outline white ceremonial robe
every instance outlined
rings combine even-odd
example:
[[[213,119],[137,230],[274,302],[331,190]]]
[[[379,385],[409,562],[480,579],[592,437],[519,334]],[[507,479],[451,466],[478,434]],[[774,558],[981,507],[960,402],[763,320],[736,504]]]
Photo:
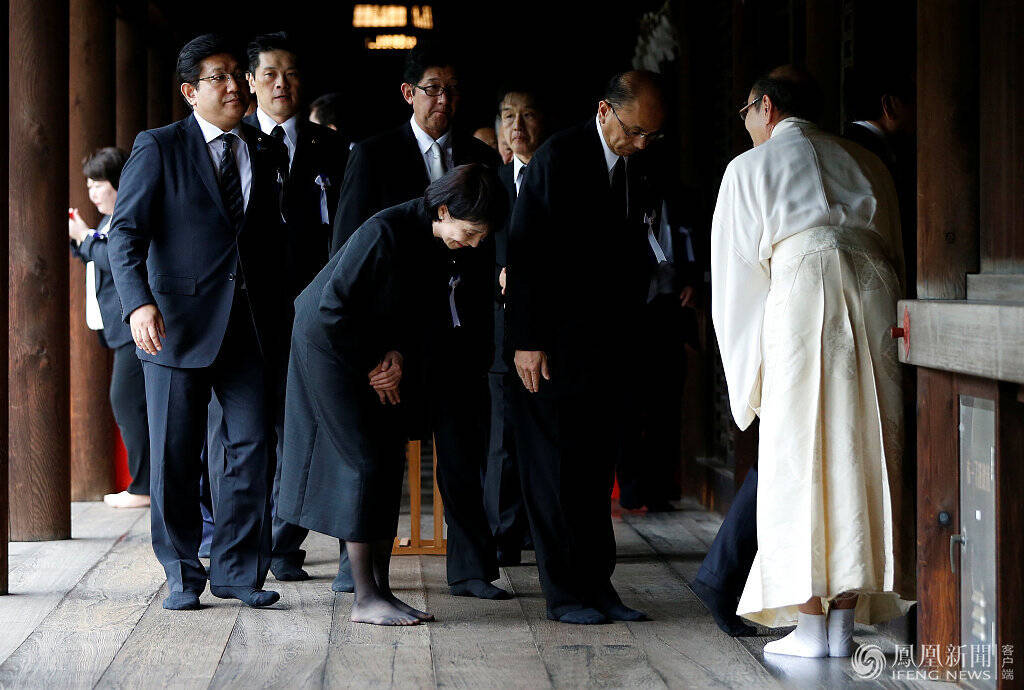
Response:
[[[879,159],[858,145],[825,133],[806,120],[787,118],[775,127],[769,140],[734,159],[725,171],[712,224],[712,314],[726,375],[732,412],[741,430],[760,416],[757,512],[758,550],[736,613],[772,628],[796,623],[798,606],[814,596],[828,600],[844,592],[859,592],[856,620],[872,624],[903,615],[913,602],[913,517],[905,508],[901,483],[902,441],[901,381],[896,346],[888,331],[896,318],[896,303],[902,294],[903,262],[897,201],[892,179]]]

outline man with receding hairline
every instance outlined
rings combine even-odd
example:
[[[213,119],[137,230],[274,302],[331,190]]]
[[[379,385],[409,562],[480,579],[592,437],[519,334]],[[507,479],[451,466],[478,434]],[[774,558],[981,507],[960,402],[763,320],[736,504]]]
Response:
[[[645,614],[624,605],[609,581],[616,562],[610,511],[610,493],[614,468],[624,437],[625,407],[633,394],[639,365],[637,327],[646,300],[654,261],[644,220],[653,216],[656,204],[641,152],[659,137],[665,114],[659,75],[641,70],[613,76],[593,119],[552,136],[533,156],[523,176],[511,222],[507,276],[507,353],[513,354],[514,373],[509,384],[523,491],[550,620],[579,624],[644,620]]]

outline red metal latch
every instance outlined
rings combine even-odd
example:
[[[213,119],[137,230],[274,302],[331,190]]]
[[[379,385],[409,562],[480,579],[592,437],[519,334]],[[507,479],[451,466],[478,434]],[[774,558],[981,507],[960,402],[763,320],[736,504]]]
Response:
[[[890,334],[893,339],[903,339],[903,344],[905,358],[909,357],[910,341],[910,320],[909,309],[905,307],[902,326],[892,326],[890,330]]]

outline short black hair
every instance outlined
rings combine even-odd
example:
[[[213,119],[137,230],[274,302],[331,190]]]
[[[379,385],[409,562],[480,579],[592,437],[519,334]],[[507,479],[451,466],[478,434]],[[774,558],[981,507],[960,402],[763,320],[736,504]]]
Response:
[[[317,119],[321,125],[325,126],[334,125],[336,128],[341,129],[341,124],[338,111],[338,104],[342,95],[336,92],[322,95],[313,101],[310,106],[310,111],[316,114]]]
[[[259,66],[260,54],[267,52],[278,50],[289,52],[299,61],[300,55],[289,35],[284,31],[258,35],[249,42],[247,48],[248,72],[253,75]]]
[[[87,178],[98,181],[108,181],[116,191],[119,185],[120,176],[128,157],[125,151],[116,147],[105,147],[96,150],[82,160],[82,172]]]
[[[492,231],[502,227],[506,221],[509,209],[508,193],[494,169],[478,162],[458,166],[433,182],[427,187],[424,198],[427,214],[432,219],[438,219],[438,210],[442,205],[446,206],[452,218],[469,222],[484,224]]]
[[[212,56],[220,54],[228,54],[232,56],[241,64],[239,47],[224,36],[217,34],[201,34],[184,45],[178,55],[176,69],[181,82],[196,84],[200,77],[202,61]]]
[[[443,43],[421,39],[409,52],[406,58],[403,74],[403,83],[418,84],[426,70],[433,67],[437,68],[449,66],[453,69],[457,67],[454,55]]]
[[[655,72],[647,70],[632,70],[615,74],[609,81],[605,89],[603,100],[612,106],[617,108],[626,105],[636,99],[641,87],[652,88],[664,98],[665,88],[664,81],[661,75]]]
[[[805,69],[792,65],[777,67],[755,81],[751,91],[754,97],[768,96],[775,108],[785,115],[801,118],[816,123],[820,121],[823,107],[823,98],[822,93],[815,79]]]
[[[507,82],[498,89],[497,108],[500,116],[501,106],[507,96],[512,93],[517,93],[526,95],[533,103],[534,107],[545,115],[547,109],[544,94],[537,87],[532,84],[516,82]]]

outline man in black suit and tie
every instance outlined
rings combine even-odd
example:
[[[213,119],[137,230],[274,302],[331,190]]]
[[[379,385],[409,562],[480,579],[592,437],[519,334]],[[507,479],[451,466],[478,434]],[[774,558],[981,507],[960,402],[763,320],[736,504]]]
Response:
[[[593,119],[552,136],[534,155],[525,174],[512,216],[507,277],[507,347],[523,385],[511,386],[514,423],[523,488],[549,619],[578,624],[644,619],[646,615],[623,604],[609,581],[615,564],[615,546],[610,513],[610,494],[615,464],[627,429],[625,418],[640,379],[655,374],[639,351],[637,330],[650,285],[651,267],[645,219],[656,204],[641,151],[658,137],[665,113],[658,75],[639,70],[614,76]]]
[[[488,396],[486,375],[491,361],[493,332],[492,292],[494,245],[490,239],[473,252],[452,252],[450,259],[450,326],[428,354],[424,381],[427,391],[430,424],[438,451],[437,481],[444,503],[448,532],[447,575],[452,594],[488,598],[508,598],[508,593],[489,584],[499,576],[495,547],[483,503],[482,479],[487,459]],[[458,164],[479,163],[499,168],[499,154],[482,142],[451,129],[459,98],[455,59],[442,46],[423,41],[409,52],[400,90],[414,112],[407,123],[357,144],[351,151],[335,220],[331,254],[337,252],[357,228],[376,212],[422,195],[427,185]],[[352,591],[352,582],[344,550],[334,590]],[[472,353],[468,367],[465,353]]]
[[[267,258],[274,247],[273,221],[279,213],[272,175],[274,147],[261,132],[241,123],[248,102],[244,70],[232,45],[222,37],[206,34],[191,40],[179,53],[177,66],[183,94],[194,114],[176,123],[139,134],[123,172],[107,247],[114,282],[144,368],[151,447],[151,511],[153,548],[165,571],[170,593],[163,603],[166,609],[196,609],[209,576],[197,557],[201,534],[199,500],[200,454],[206,434],[208,402],[212,391],[224,409],[220,435],[225,446],[223,467],[210,467],[218,475],[217,510],[209,577],[213,596],[238,599],[251,606],[266,606],[278,601],[278,593],[262,589],[269,565],[272,413],[268,397],[268,368],[280,323],[280,304]]]
[[[504,289],[506,282],[505,268],[508,262],[508,228],[503,229],[493,234],[495,246],[495,279],[498,284],[494,306],[495,354],[488,377],[491,397],[490,441],[484,491],[485,506],[496,542],[499,565],[518,565],[521,560],[521,548],[533,548],[529,535],[529,526],[523,505],[518,461],[506,396],[505,380],[509,371],[504,352],[505,328],[505,310]],[[511,209],[514,205],[527,166],[544,137],[544,110],[537,93],[527,86],[514,85],[507,88],[499,103],[499,137],[511,142],[513,160],[499,169],[499,177],[508,191]]]
[[[278,458],[283,444],[283,421],[288,342],[295,298],[326,264],[329,259],[333,216],[336,210],[349,149],[336,132],[301,117],[302,73],[298,49],[284,32],[256,36],[247,48],[249,88],[259,102],[256,112],[244,118],[244,122],[262,131],[279,145],[278,179],[282,220],[280,265],[284,281],[285,317],[279,327],[284,337],[280,349],[281,359],[275,363],[275,423]],[[300,548],[309,531],[279,519],[274,511],[271,570],[278,580],[306,580],[309,576],[302,568],[306,553]],[[279,464],[275,473],[272,504],[276,505],[280,476]]]

